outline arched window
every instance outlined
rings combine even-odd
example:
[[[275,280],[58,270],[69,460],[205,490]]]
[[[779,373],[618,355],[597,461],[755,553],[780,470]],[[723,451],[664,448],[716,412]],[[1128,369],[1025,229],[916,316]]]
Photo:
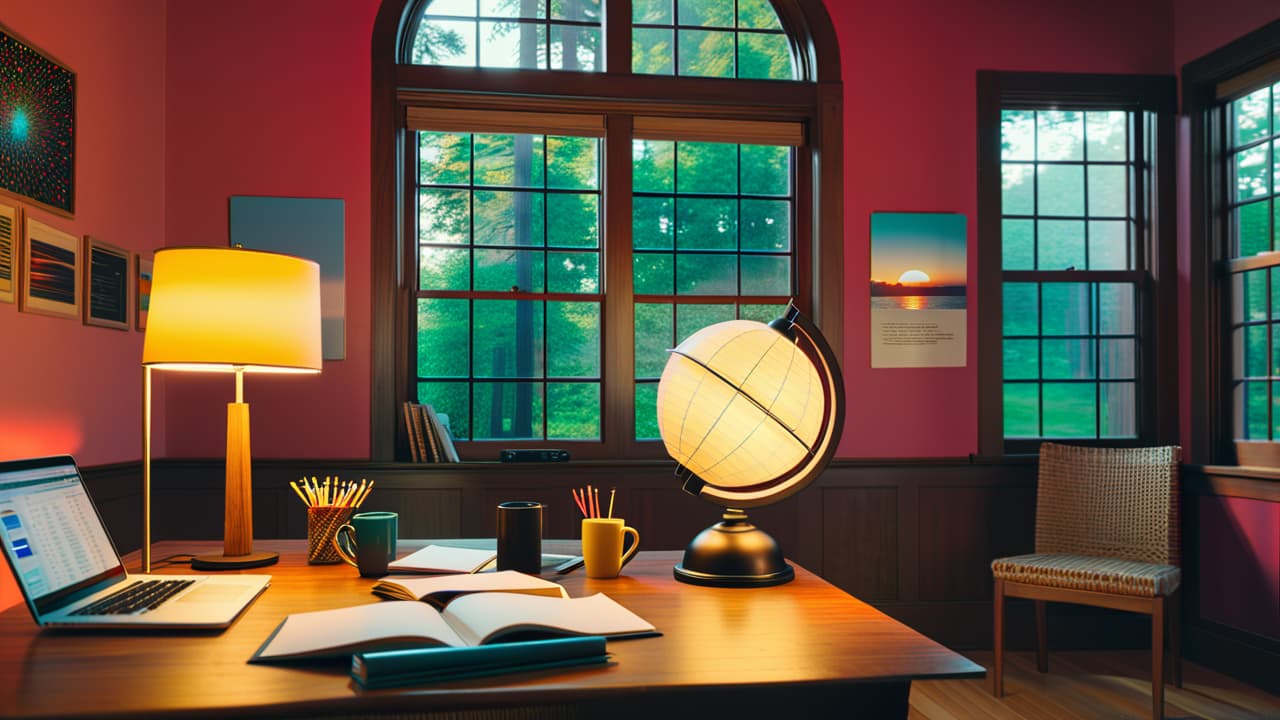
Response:
[[[386,0],[375,25],[373,44],[372,186],[374,301],[373,456],[377,459],[407,458],[400,403],[425,402],[444,415],[463,459],[496,459],[499,448],[558,447],[578,457],[640,458],[661,456],[654,412],[656,385],[670,347],[704,325],[736,317],[769,320],[794,299],[840,347],[841,221],[841,92],[834,35],[822,7],[790,0]]]

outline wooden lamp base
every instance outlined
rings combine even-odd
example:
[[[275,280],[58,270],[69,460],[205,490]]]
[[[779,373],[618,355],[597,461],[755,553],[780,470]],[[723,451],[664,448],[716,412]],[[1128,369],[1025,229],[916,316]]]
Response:
[[[195,556],[192,560],[191,567],[198,570],[228,570],[260,567],[275,564],[279,558],[278,552],[252,552],[245,555],[230,556],[223,554],[211,554]]]
[[[278,552],[254,552],[252,545],[252,493],[249,421],[249,405],[243,402],[228,403],[227,426],[225,509],[224,528],[224,549],[222,553],[201,555],[193,558],[191,568],[201,570],[228,570],[259,567],[273,564],[278,561]],[[239,385],[236,396],[241,397]]]

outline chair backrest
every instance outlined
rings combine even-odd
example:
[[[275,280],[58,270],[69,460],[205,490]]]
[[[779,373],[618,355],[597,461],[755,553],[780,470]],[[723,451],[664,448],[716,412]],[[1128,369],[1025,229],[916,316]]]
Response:
[[[1178,471],[1180,459],[1180,446],[1133,448],[1101,448],[1045,443],[1040,447],[1036,518],[1036,552],[1073,554],[1115,558],[1180,566],[1179,503]]]

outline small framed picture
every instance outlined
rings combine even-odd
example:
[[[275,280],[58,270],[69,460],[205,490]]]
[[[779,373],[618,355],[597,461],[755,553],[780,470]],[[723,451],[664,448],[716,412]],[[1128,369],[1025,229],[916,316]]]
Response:
[[[12,303],[16,300],[17,274],[18,240],[20,224],[20,208],[0,202],[0,302]]]
[[[80,318],[82,291],[81,241],[74,236],[28,217],[25,222],[25,230],[22,243],[19,306],[19,311],[75,318]]]
[[[135,312],[135,326],[138,331],[145,330],[151,290],[153,266],[153,259],[145,258],[140,254],[135,256],[134,273],[134,286],[136,294]]]
[[[132,275],[129,251],[97,240],[87,234],[84,238],[84,263],[85,271],[83,320],[85,324],[128,331],[130,327],[129,309],[132,296]]]

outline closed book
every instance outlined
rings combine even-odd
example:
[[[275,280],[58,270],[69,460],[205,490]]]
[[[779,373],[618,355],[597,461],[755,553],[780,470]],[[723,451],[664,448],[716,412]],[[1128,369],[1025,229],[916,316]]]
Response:
[[[476,647],[439,647],[357,653],[352,656],[351,677],[364,689],[388,688],[511,673],[607,662],[606,639],[600,636],[576,637],[506,643]]]
[[[474,573],[479,571],[496,558],[496,550],[467,548],[437,545],[428,545],[406,556],[388,564],[388,571],[395,573],[418,573],[423,574],[446,573]]]

